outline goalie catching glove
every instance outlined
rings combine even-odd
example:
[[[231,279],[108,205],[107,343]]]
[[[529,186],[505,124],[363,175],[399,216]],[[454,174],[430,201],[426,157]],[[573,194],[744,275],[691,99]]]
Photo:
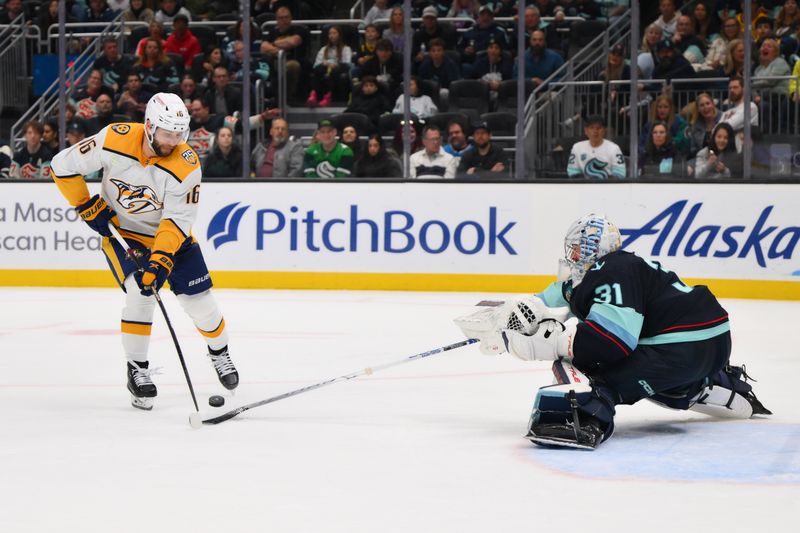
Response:
[[[96,232],[105,237],[111,237],[111,233],[108,227],[109,222],[118,228],[119,221],[114,211],[108,206],[106,202],[100,195],[96,194],[86,202],[76,207],[79,216]]]
[[[482,353],[488,355],[494,355],[502,353],[506,350],[502,336],[502,331],[506,330],[520,332],[525,335],[531,335],[535,332],[546,308],[543,302],[538,297],[528,297],[515,301],[507,302],[495,307],[482,307],[474,313],[454,319],[455,324],[459,327],[467,338],[474,338],[480,341],[479,348]]]
[[[576,329],[575,324],[565,324],[553,319],[546,319],[539,322],[535,332],[531,335],[526,335],[512,329],[503,329],[502,336],[505,348],[514,356],[525,361],[544,360],[555,360],[560,357],[571,359],[573,342]]]
[[[139,286],[141,294],[145,296],[151,295],[154,291],[158,292],[168,277],[172,270],[174,265],[174,260],[173,255],[166,252],[155,251],[151,254],[148,266],[142,271],[137,271],[134,275],[135,280]]]

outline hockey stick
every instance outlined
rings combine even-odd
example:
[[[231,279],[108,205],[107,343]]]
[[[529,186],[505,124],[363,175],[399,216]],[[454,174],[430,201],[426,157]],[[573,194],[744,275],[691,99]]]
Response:
[[[195,393],[187,367],[176,335],[164,305],[158,291],[153,288],[152,292],[160,308],[175,346],[186,380],[194,405],[195,409],[199,414],[199,409]],[[132,247],[130,247],[114,225],[109,221],[108,227],[118,244],[126,251],[126,255],[135,263],[138,271],[143,272],[143,268],[139,262],[136,252]]]
[[[200,417],[200,413],[191,413],[190,418],[190,425],[194,428],[198,428],[205,424],[214,425],[231,419],[245,411],[307,392],[338,382],[350,380],[363,375],[370,375],[377,371],[434,355],[478,342],[476,338],[462,341],[413,355],[400,360],[372,367],[368,367],[361,370],[278,395],[267,399],[244,405],[219,416],[204,420]]]

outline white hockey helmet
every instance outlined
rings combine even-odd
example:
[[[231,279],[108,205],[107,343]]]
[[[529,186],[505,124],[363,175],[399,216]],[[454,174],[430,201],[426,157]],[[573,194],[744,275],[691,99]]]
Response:
[[[577,286],[582,280],[585,274],[595,263],[601,257],[618,250],[621,246],[621,237],[618,228],[612,223],[607,220],[605,216],[591,213],[573,222],[567,232],[564,243],[565,249],[565,262],[569,265],[570,277],[573,287]]]
[[[183,133],[182,142],[186,142],[190,132],[190,115],[182,99],[174,93],[156,93],[148,102],[145,112],[145,134],[149,143],[152,148],[156,128],[161,128],[167,131]]]

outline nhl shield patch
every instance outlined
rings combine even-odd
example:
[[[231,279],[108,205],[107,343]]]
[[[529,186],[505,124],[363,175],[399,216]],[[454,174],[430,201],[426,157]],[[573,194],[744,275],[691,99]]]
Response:
[[[181,155],[188,164],[192,165],[196,165],[198,162],[197,156],[192,149],[188,149],[183,151]]]

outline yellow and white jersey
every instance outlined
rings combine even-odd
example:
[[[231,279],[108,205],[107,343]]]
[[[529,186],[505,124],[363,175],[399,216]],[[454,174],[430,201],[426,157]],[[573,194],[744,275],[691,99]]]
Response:
[[[96,134],[58,153],[51,161],[51,174],[62,193],[73,206],[80,206],[91,197],[83,176],[102,169],[102,188],[101,195],[118,216],[122,235],[134,239],[151,248],[174,253],[189,236],[196,216],[202,172],[197,154],[185,143],[179,144],[169,156],[148,158],[143,152],[144,125],[139,123],[116,123],[106,127]]]

